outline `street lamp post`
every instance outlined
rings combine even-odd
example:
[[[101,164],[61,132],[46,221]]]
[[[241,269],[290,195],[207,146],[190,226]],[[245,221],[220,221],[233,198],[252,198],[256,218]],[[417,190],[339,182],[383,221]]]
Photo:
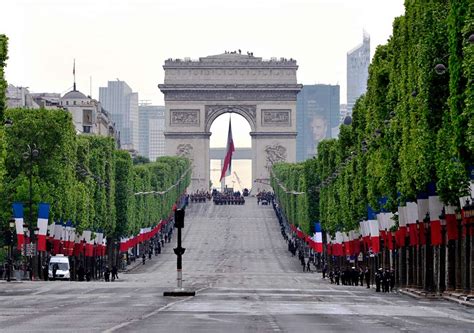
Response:
[[[471,241],[471,232],[472,224],[474,216],[474,204],[471,197],[471,201],[467,199],[464,206],[462,207],[463,211],[463,222],[465,230],[465,263],[466,268],[465,269],[465,278],[464,289],[466,293],[470,293],[472,288],[471,281],[472,283],[473,277],[471,276],[473,273],[472,267],[471,246],[472,246]]]
[[[13,242],[13,231],[12,231],[15,226],[15,219],[11,218],[9,221],[9,227],[7,235],[6,234],[7,239],[8,249],[7,270],[7,282],[11,282],[12,262]]]
[[[33,161],[38,158],[39,154],[39,150],[36,146],[36,144],[27,144],[27,151],[24,152],[23,155],[24,160],[29,162],[29,203],[28,201],[29,207],[29,227],[30,243],[32,248],[36,241],[33,226],[33,189],[32,185],[33,171]],[[37,272],[35,263],[36,255],[36,247],[33,252],[31,258],[31,271],[33,276],[37,276]]]

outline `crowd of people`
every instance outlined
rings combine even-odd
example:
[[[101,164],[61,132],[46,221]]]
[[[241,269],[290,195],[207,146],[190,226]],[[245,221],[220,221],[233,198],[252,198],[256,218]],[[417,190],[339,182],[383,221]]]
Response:
[[[256,194],[257,200],[257,204],[268,205],[272,203],[273,203],[274,198],[274,194],[272,192],[264,191],[259,191],[257,195]]]
[[[328,265],[324,264],[321,268],[323,280],[328,276],[331,284],[353,286],[366,286],[366,288],[371,288],[371,270],[367,267],[363,268],[361,267],[357,268],[354,266],[350,267],[346,267],[342,269],[338,267],[328,272]],[[277,203],[272,200],[273,207],[279,223],[282,236],[288,245],[288,250],[294,258],[297,254],[303,268],[303,272],[311,272],[311,258],[305,258],[306,245],[305,242],[287,233],[288,225]],[[387,269],[379,268],[375,273],[374,279],[376,292],[393,292],[395,285],[395,273],[393,269]]]
[[[215,188],[212,193],[213,200],[214,204],[219,205],[241,205],[245,204],[245,200],[243,196],[240,192],[241,191],[232,192],[234,191],[227,191],[223,193],[218,191]]]
[[[341,285],[364,286],[364,281],[367,288],[370,288],[371,283],[370,278],[370,269],[366,267],[365,269],[359,268],[357,270],[355,266],[341,270],[338,267],[336,270],[329,272],[329,278],[332,284]],[[384,269],[380,268],[375,274],[375,278],[376,292],[393,292],[395,284],[395,274],[393,270]],[[323,269],[323,277],[324,279],[327,269],[326,265]]]
[[[206,200],[211,200],[211,194],[207,191],[196,191],[196,192],[190,195],[189,194],[189,198],[192,203],[196,202],[197,203],[204,203],[208,201]]]

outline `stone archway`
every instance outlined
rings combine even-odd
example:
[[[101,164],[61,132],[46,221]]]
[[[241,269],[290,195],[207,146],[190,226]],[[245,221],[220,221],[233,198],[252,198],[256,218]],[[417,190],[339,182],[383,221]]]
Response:
[[[256,105],[206,105],[205,110],[205,131],[210,132],[211,126],[215,119],[222,115],[226,113],[235,113],[240,115],[246,119],[250,125],[252,133],[254,132],[257,126],[256,121]]]
[[[209,188],[209,149],[210,127],[215,119],[225,113],[237,113],[250,123],[252,143],[252,176],[254,182],[268,183],[271,165],[279,161],[295,162],[296,158],[296,97],[302,86],[297,84],[296,77],[297,65],[295,60],[282,59],[265,61],[252,55],[223,54],[201,58],[197,61],[169,60],[165,61],[165,83],[158,86],[165,96],[166,120],[166,150],[168,155],[179,155],[189,157],[194,165],[190,191]],[[266,188],[261,183],[258,188]]]

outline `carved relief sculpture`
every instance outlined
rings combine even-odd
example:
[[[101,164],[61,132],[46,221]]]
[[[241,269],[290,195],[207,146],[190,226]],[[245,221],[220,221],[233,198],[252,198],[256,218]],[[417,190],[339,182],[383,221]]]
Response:
[[[262,123],[262,126],[291,126],[290,115],[291,110],[267,110],[263,109],[262,111],[262,115],[261,119]]]
[[[200,114],[199,110],[172,110],[174,109],[170,110],[170,123],[173,127],[173,125],[186,126],[199,126],[200,124],[199,114]]]
[[[177,147],[176,155],[181,157],[185,157],[191,160],[193,160],[193,146],[190,144],[179,144]]]
[[[273,145],[267,145],[265,149],[266,157],[266,167],[270,174],[273,164],[286,161],[287,157],[287,149],[279,144],[275,144]]]

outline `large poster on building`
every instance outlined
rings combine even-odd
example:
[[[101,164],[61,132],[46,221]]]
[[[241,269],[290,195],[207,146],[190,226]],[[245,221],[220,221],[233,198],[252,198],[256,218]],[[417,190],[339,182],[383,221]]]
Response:
[[[303,160],[314,157],[317,153],[317,147],[319,142],[325,139],[337,136],[334,132],[338,129],[340,117],[339,94],[339,86],[323,85],[315,85],[311,86],[304,86],[302,92],[298,95],[297,112],[298,133],[297,140],[297,155],[298,160]]]

